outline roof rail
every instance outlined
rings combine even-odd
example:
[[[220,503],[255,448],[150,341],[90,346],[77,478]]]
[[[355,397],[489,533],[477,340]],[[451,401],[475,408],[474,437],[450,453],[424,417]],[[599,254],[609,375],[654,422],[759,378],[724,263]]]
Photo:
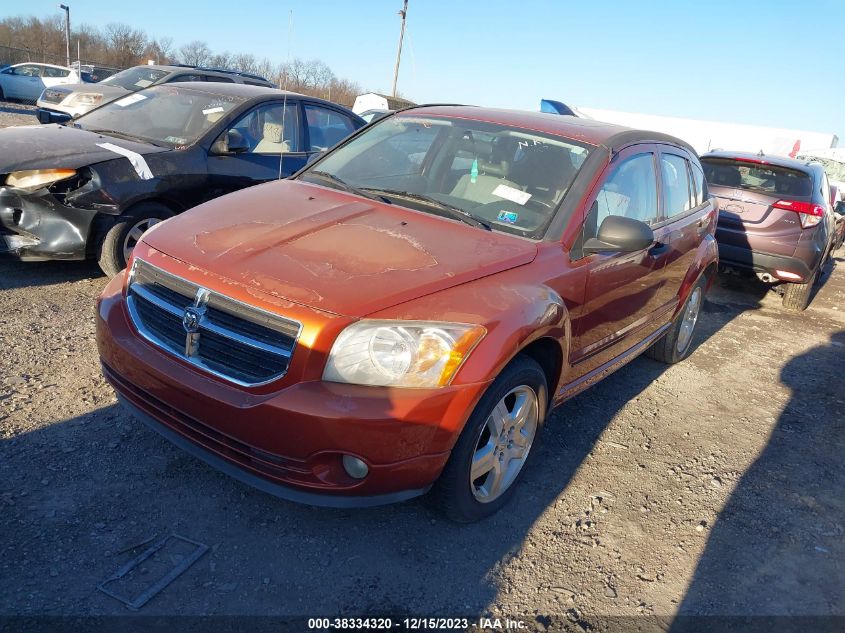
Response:
[[[393,112],[402,112],[414,109],[428,107],[477,107],[473,105],[468,104],[454,103],[425,103],[423,104],[416,104],[397,109]]]
[[[217,72],[253,78],[270,82],[266,78],[256,74],[248,73],[236,70],[231,69],[227,69],[212,67],[193,67],[198,70]]]

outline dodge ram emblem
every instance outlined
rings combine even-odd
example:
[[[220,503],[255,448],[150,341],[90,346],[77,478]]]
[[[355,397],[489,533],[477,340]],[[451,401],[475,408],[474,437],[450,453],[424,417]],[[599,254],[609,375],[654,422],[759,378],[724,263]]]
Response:
[[[187,334],[194,334],[198,332],[201,318],[202,318],[202,312],[194,306],[190,306],[185,309],[182,321],[183,326]]]

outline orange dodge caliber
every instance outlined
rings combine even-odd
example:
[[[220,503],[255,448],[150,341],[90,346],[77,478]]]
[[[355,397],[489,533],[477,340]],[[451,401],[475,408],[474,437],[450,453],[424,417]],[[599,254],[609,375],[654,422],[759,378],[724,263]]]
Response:
[[[473,521],[494,513],[508,501],[537,444],[548,411],[644,352],[671,364],[689,354],[703,298],[717,269],[716,215],[696,152],[677,138],[572,117],[461,106],[427,106],[399,112],[363,129],[289,179],[260,185],[212,201],[149,229],[135,248],[126,271],[110,282],[99,300],[97,338],[103,371],[128,411],[182,448],[242,481],[286,499],[328,506],[365,506],[399,501],[427,493],[455,521]]]

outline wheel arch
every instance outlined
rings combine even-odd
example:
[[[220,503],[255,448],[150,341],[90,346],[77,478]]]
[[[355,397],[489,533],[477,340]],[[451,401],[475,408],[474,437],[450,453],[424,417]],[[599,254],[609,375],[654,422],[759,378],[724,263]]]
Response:
[[[156,196],[157,197],[142,198],[133,202],[117,214],[113,214],[98,213],[94,218],[91,231],[86,245],[86,253],[88,257],[94,256],[101,241],[110,228],[119,220],[142,204],[158,204],[168,209],[175,215],[183,212],[187,209],[182,205],[175,201],[166,197]]]

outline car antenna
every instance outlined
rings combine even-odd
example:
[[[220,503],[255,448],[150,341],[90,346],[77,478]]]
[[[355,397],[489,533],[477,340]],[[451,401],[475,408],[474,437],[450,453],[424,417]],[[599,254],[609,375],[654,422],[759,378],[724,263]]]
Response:
[[[287,68],[285,68],[283,89],[284,93],[283,103],[282,124],[282,133],[281,140],[284,144],[285,134],[285,121],[287,114],[286,104],[287,100],[287,90],[291,59],[292,33],[292,28],[293,10],[291,9],[289,13],[288,53]],[[283,173],[283,167],[284,151],[280,151],[279,170],[278,179],[281,180]]]

